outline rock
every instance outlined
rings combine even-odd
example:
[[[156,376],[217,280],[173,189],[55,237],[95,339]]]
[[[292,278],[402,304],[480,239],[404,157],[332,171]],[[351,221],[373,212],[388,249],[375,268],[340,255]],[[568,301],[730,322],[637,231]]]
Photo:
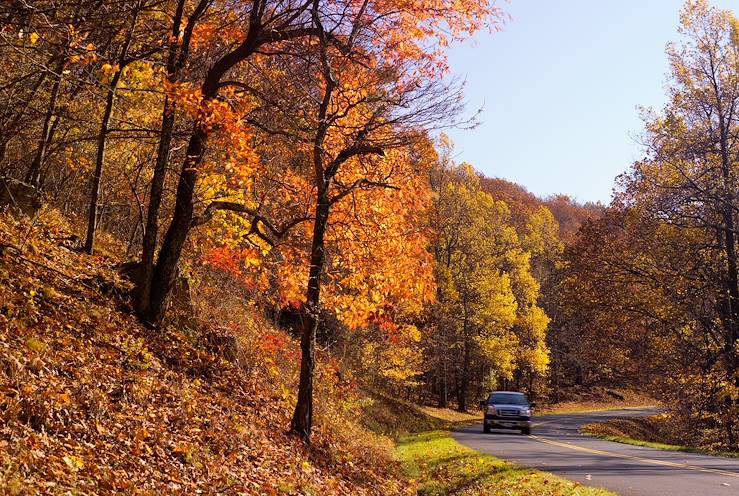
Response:
[[[36,188],[31,185],[12,178],[0,176],[0,207],[8,206],[16,213],[20,213],[30,217],[34,217],[43,205],[40,193]]]

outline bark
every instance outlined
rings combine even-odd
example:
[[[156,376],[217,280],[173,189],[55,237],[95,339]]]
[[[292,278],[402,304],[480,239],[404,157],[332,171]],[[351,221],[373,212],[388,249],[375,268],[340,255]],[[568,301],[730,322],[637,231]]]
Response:
[[[96,164],[92,182],[92,186],[88,216],[88,224],[85,244],[84,249],[89,254],[93,254],[97,226],[102,178],[105,161],[107,136],[111,117],[115,100],[117,86],[122,71],[118,70],[115,74],[107,92],[106,101],[106,105],[102,119],[97,141]]]
[[[147,315],[149,311],[152,281],[154,270],[155,254],[158,240],[159,228],[159,213],[163,196],[164,184],[166,177],[166,170],[169,160],[175,122],[176,104],[170,97],[166,95],[162,115],[162,121],[155,165],[152,178],[142,245],[141,263],[134,300],[134,305],[139,315]],[[207,6],[207,0],[202,0],[188,20],[183,39],[181,43],[175,41],[170,45],[167,61],[168,82],[173,83],[179,81],[181,72],[187,60],[191,36],[195,25]],[[178,0],[172,27],[171,36],[173,40],[179,39],[184,11],[185,0]]]
[[[301,361],[300,380],[297,403],[291,422],[291,431],[300,435],[304,440],[309,441],[312,424],[313,402],[313,376],[315,361],[315,339],[319,320],[321,275],[323,270],[325,250],[324,245],[324,238],[328,222],[330,207],[326,185],[319,194],[319,201],[316,211],[311,252],[311,262],[306,299],[306,303],[301,340]]]
[[[172,220],[165,236],[156,265],[153,270],[148,309],[142,316],[148,322],[155,325],[160,323],[164,315],[167,299],[177,275],[178,265],[181,253],[191,226],[194,207],[193,202],[195,187],[197,179],[197,167],[201,162],[206,149],[207,139],[207,133],[200,124],[196,123],[195,128],[188,145],[186,158],[183,163],[176,194],[176,202]]]
[[[50,142],[52,125],[56,110],[63,80],[63,71],[67,61],[62,60],[56,68],[58,76],[54,81],[47,110],[44,119],[41,136],[39,139],[37,151],[26,175],[24,181],[39,189],[41,185],[41,169],[45,159]]]

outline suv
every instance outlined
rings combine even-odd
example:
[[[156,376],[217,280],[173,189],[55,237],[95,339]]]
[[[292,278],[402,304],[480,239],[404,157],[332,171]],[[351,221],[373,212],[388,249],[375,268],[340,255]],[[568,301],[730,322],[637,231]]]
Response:
[[[483,431],[488,434],[492,428],[513,429],[520,429],[523,435],[531,435],[531,423],[532,410],[536,403],[530,403],[526,395],[520,392],[500,391],[495,391],[489,394],[488,400],[480,401],[485,410],[484,414]]]

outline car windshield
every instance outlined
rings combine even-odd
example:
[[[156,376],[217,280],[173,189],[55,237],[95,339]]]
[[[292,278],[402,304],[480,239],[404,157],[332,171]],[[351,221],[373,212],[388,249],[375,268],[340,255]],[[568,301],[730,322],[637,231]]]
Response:
[[[528,405],[528,400],[526,396],[522,394],[508,393],[492,393],[489,399],[489,403],[496,404],[505,404],[520,405],[524,406]]]

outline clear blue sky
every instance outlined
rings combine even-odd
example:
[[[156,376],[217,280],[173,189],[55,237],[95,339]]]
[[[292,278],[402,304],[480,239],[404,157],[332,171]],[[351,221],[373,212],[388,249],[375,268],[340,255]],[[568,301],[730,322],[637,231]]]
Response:
[[[667,41],[676,41],[682,0],[512,0],[497,2],[512,17],[499,33],[478,35],[473,42],[453,48],[450,54],[451,72],[467,81],[465,91],[469,111],[484,106],[482,124],[474,130],[448,132],[455,144],[456,161],[468,161],[487,176],[506,178],[521,184],[537,195],[568,194],[579,200],[608,202],[615,177],[644,155],[634,138],[643,128],[637,105],[661,108],[666,100],[664,88],[668,67],[664,50]],[[713,0],[711,4],[739,12],[739,0]]]

